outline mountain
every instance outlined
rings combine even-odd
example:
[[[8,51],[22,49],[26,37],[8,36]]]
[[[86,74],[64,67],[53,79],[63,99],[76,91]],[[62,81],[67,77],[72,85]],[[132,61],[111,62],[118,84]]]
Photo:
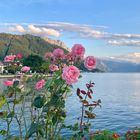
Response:
[[[101,69],[105,72],[140,72],[140,53],[132,53],[124,55],[123,55],[112,57],[101,58],[97,58],[97,68]]]
[[[4,33],[0,33],[0,59],[2,60],[6,55],[13,54],[21,53],[24,55],[22,56],[27,56],[31,54],[36,54],[42,56],[43,56],[45,52],[52,51],[56,48],[61,48],[65,50],[65,52],[68,52],[69,50],[63,42],[58,40],[54,40],[47,38],[44,39],[37,36],[29,35],[30,34],[22,35],[16,35]]]

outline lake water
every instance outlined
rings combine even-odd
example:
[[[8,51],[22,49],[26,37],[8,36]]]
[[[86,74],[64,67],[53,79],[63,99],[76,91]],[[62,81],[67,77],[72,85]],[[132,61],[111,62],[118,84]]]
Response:
[[[92,130],[94,131],[100,129],[104,129],[106,128],[115,131],[119,132],[121,134],[127,130],[130,129],[134,128],[136,126],[140,126],[140,73],[84,73],[82,78],[78,83],[74,85],[74,91],[73,95],[69,98],[67,104],[68,116],[69,116],[67,120],[68,123],[73,124],[78,116],[80,112],[80,108],[79,104],[78,99],[75,92],[77,87],[84,88],[86,82],[88,82],[91,80],[96,83],[95,84],[93,98],[95,100],[101,99],[102,103],[101,102],[102,108],[96,108],[96,115],[97,115],[96,119],[92,120]]]
[[[107,128],[108,129],[122,133],[129,129],[133,128],[136,126],[140,126],[140,74],[138,73],[84,73],[82,78],[80,79],[78,83],[74,85],[73,90],[73,95],[68,98],[66,105],[67,110],[67,114],[68,116],[66,120],[67,124],[74,124],[79,116],[81,108],[80,107],[79,99],[76,95],[76,91],[77,87],[79,87],[83,89],[85,88],[85,83],[90,81],[91,80],[96,83],[95,84],[93,98],[93,100],[96,100],[101,99],[102,103],[101,102],[102,108],[96,108],[95,112],[97,116],[96,119],[95,119],[91,121],[92,125],[91,129],[94,131],[96,130],[103,129]],[[0,87],[2,90],[2,85],[3,81],[1,78],[0,83]],[[70,135],[70,131],[69,133],[68,131],[63,133],[65,135]],[[15,132],[18,132],[18,128],[14,126]],[[0,123],[2,124],[0,128],[5,124]]]

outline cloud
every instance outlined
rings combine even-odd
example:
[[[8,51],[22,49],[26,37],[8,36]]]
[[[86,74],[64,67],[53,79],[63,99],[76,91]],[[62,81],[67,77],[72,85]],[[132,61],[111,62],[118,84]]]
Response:
[[[56,37],[60,37],[62,33],[68,33],[70,38],[74,38],[91,39],[96,39],[105,41],[112,46],[133,46],[140,47],[140,34],[133,34],[127,33],[129,34],[111,33],[106,31],[106,29],[109,27],[100,25],[99,26],[95,25],[77,24],[70,23],[64,22],[49,22],[45,24],[21,23],[23,24],[13,23],[8,23],[0,24],[0,27],[5,27],[7,28],[6,31],[17,33],[25,34],[26,33],[35,35],[43,37],[53,36]]]
[[[8,30],[12,32],[18,32],[25,33],[26,32],[24,28],[20,25],[16,25],[15,27],[10,27]]]
[[[108,44],[116,46],[131,46],[140,47],[140,40],[118,40],[120,41],[116,40],[111,40],[113,41],[108,41]]]
[[[111,59],[119,61],[126,61],[138,64],[140,64],[140,53],[135,53],[137,52],[133,53],[130,53],[116,56],[108,57],[105,58],[110,59]]]
[[[31,25],[26,26],[28,27],[24,27],[20,25],[18,25],[14,26],[7,29],[9,32],[21,33],[28,34],[36,35],[42,37],[46,37],[50,36],[59,37],[60,36],[60,32],[56,30],[50,28],[38,27],[35,26],[31,24]]]

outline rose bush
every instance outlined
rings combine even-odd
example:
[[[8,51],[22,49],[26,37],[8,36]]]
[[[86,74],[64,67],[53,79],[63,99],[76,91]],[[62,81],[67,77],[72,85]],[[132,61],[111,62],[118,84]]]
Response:
[[[0,132],[4,139],[17,139],[24,140],[22,139],[51,140],[59,140],[64,139],[61,134],[62,129],[68,129],[74,133],[70,139],[76,140],[84,138],[87,133],[89,133],[90,119],[94,119],[96,115],[93,112],[96,107],[100,106],[101,100],[93,101],[92,98],[94,82],[90,82],[86,84],[86,91],[78,88],[77,91],[77,95],[80,101],[82,109],[80,116],[80,122],[69,126],[65,124],[65,120],[67,113],[65,107],[65,103],[73,84],[77,82],[80,77],[80,72],[79,68],[74,65],[83,62],[86,68],[90,70],[94,69],[96,64],[95,58],[91,56],[84,59],[85,49],[81,44],[77,44],[72,47],[72,51],[66,54],[64,52],[62,49],[58,48],[53,51],[53,53],[49,52],[45,53],[44,59],[48,65],[49,71],[53,72],[50,76],[50,74],[47,75],[40,73],[29,75],[28,74],[31,68],[27,65],[22,67],[21,70],[22,74],[21,74],[19,79],[8,80],[3,83],[7,87],[4,91],[0,96],[0,106],[1,110],[0,113],[0,117],[7,125],[7,127],[2,129]],[[5,62],[11,65],[16,61],[15,55],[11,56],[5,56]],[[13,130],[12,126],[13,121],[15,126],[18,126],[19,133],[13,134]],[[18,58],[22,58],[22,55],[18,55]]]

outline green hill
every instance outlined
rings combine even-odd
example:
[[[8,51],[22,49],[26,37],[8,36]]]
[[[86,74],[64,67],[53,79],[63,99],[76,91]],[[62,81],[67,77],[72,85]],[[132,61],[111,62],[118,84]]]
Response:
[[[52,40],[47,38],[47,41],[40,37],[27,34],[28,35],[17,35],[2,33],[0,33],[0,59],[3,60],[3,59],[6,55],[13,54],[21,53],[24,55],[22,56],[27,56],[31,54],[36,54],[40,56],[43,56],[45,52],[52,51],[56,48],[64,48],[65,51],[68,51],[65,48],[64,43],[58,40]]]

